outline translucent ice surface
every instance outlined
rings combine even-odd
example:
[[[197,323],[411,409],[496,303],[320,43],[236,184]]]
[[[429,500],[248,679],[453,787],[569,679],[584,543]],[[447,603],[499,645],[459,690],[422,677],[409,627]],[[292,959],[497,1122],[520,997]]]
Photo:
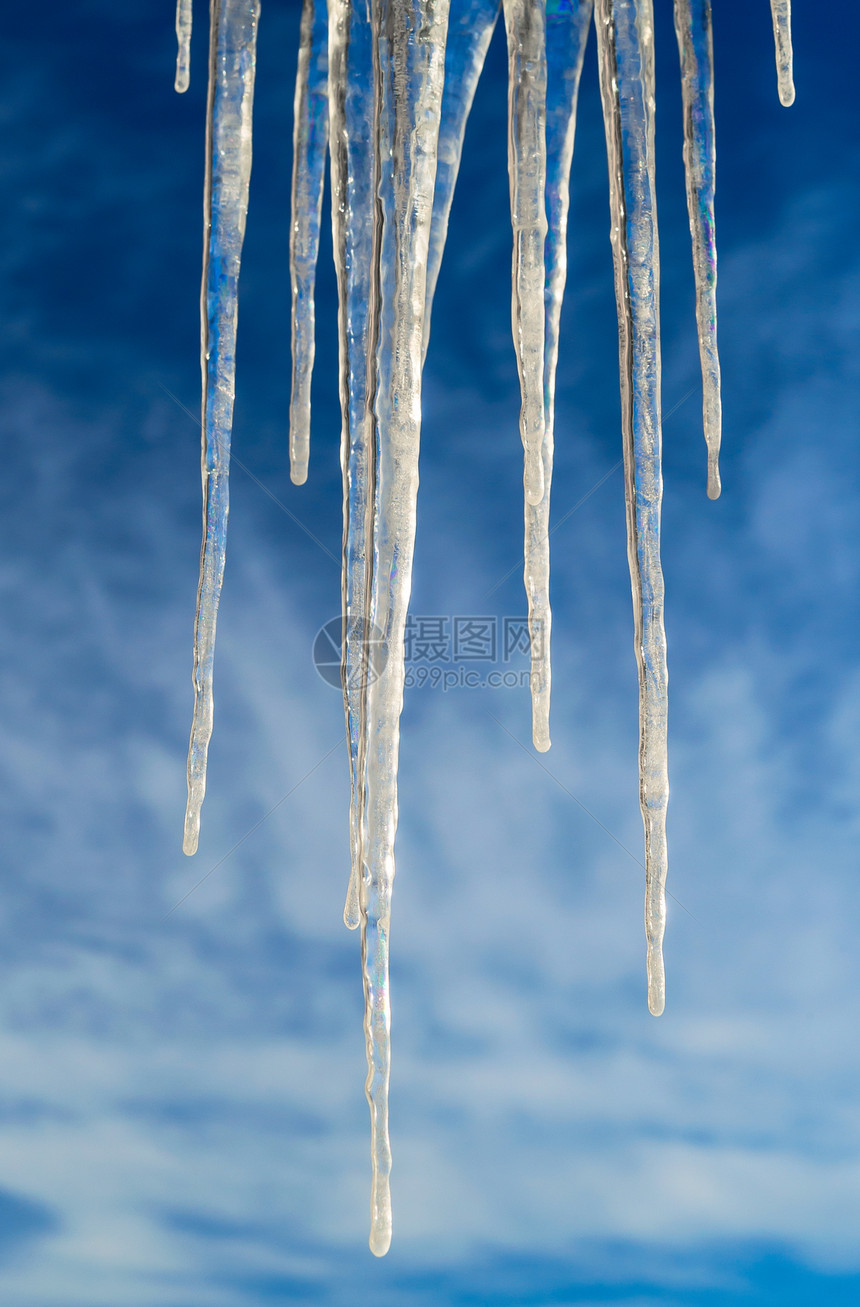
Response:
[[[415,548],[423,367],[430,337],[432,310],[470,109],[495,25],[503,12],[508,54],[508,154],[512,232],[512,330],[520,384],[525,516],[524,575],[530,628],[533,744],[540,751],[550,748],[550,655],[549,542],[560,316],[566,276],[570,176],[582,58],[594,18],[608,162],[610,223],[618,318],[621,418],[627,533],[639,691],[639,797],[645,832],[648,1008],[658,1016],[666,1003],[662,945],[666,907],[667,673],[660,539],[662,493],[659,268],[654,145],[654,28],[652,0],[303,0],[294,119],[290,262],[292,293],[291,476],[298,485],[307,479],[315,323],[314,298],[327,151],[330,159],[333,249],[337,282],[343,496],[342,673],[350,769],[350,874],[343,919],[361,933],[372,1167],[370,1248],[379,1257],[389,1249],[392,1228],[388,1104],[391,1023],[389,941],[398,812],[399,731],[404,689],[404,640]],[[194,648],[194,715],[190,742],[184,850],[196,851],[213,717],[213,665],[216,622],[224,570],[235,368],[238,282],[248,200],[258,0],[212,0],[206,150],[204,273],[201,299],[203,395],[203,537]],[[694,270],[710,498],[720,494],[721,399],[716,317],[714,85],[711,0],[673,0],[681,67],[684,159]],[[789,0],[772,0],[779,94],[784,105],[794,100]],[[188,87],[192,0],[177,0],[177,91]]]

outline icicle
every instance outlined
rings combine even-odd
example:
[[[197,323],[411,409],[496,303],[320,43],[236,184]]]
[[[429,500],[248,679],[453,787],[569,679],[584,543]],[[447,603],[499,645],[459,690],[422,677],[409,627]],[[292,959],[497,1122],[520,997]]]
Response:
[[[375,151],[379,168],[378,215],[383,223],[377,268],[379,323],[376,354],[377,444],[371,621],[383,637],[387,658],[379,674],[367,687],[366,801],[361,892],[362,943],[365,995],[365,1029],[369,1070],[365,1089],[371,1109],[373,1175],[370,1248],[379,1257],[387,1251],[391,1238],[390,1175],[391,1158],[388,1134],[388,1091],[390,1060],[390,1019],[388,947],[397,809],[397,769],[404,680],[404,629],[410,590],[415,527],[427,262],[434,190],[448,10],[447,0],[373,0],[375,73]]]
[[[545,20],[545,0],[503,0],[508,48],[508,155],[514,247],[513,264],[512,323],[521,389],[520,430],[524,448],[524,486],[527,502],[537,505],[544,496],[542,453],[544,430],[544,244],[547,227],[545,205],[546,156],[545,137],[546,89]]]
[[[445,72],[438,151],[438,160],[427,275],[427,298],[424,341],[425,355],[429,339],[432,305],[444,250],[452,201],[459,171],[466,125],[500,8],[500,0],[451,0],[445,59]]]
[[[546,283],[545,296],[544,411],[545,428],[541,453],[544,489],[540,502],[534,505],[525,499],[524,579],[528,601],[531,657],[532,734],[535,747],[542,752],[550,748],[549,718],[551,682],[550,642],[551,614],[549,599],[549,520],[554,438],[554,401],[559,325],[567,268],[566,245],[570,170],[573,151],[578,90],[593,0],[573,0],[573,4],[548,5],[546,18],[547,86],[546,132],[546,211],[548,227],[544,253]]]
[[[771,0],[771,8],[775,43],[779,98],[783,106],[787,107],[794,103],[795,91],[793,79],[793,56],[791,34],[791,13],[790,0]]]
[[[351,767],[351,870],[343,921],[352,929],[359,925],[360,840],[358,815],[364,802],[363,758],[364,734],[360,725],[369,677],[376,675],[377,652],[368,623],[370,574],[366,557],[373,504],[367,494],[369,459],[373,454],[368,429],[367,387],[369,272],[372,261],[372,211],[369,193],[373,164],[367,121],[372,114],[369,33],[364,6],[332,0],[329,41],[333,216],[333,228],[339,289],[341,354],[342,464],[344,471],[344,575],[343,590],[344,688]],[[424,353],[429,336],[432,301],[441,261],[468,116],[499,9],[499,0],[455,0],[455,13],[449,24],[426,288]]]
[[[211,17],[204,215],[204,270],[201,297],[201,360],[203,372],[202,472],[203,490],[203,537],[195,630],[194,663],[195,704],[188,758],[188,797],[183,848],[187,855],[196,852],[206,780],[206,764],[213,719],[212,677],[217,613],[223,576],[229,503],[228,483],[234,388],[238,281],[247,210],[252,146],[252,117],[256,40],[259,11],[257,0],[212,0]]]
[[[338,285],[339,377],[342,418],[341,459],[344,486],[343,601],[343,679],[351,780],[350,821],[351,870],[343,921],[352,929],[359,926],[360,818],[364,805],[364,717],[368,677],[374,674],[375,663],[367,626],[370,578],[368,551],[372,528],[373,497],[368,494],[373,443],[373,415],[368,403],[368,366],[375,368],[375,348],[368,349],[368,313],[372,267],[375,263],[372,195],[374,190],[373,125],[373,68],[370,24],[366,6],[346,0],[329,0],[329,102],[333,246]]]
[[[304,0],[296,95],[291,262],[293,301],[293,386],[290,409],[292,478],[300,484],[307,476],[316,271],[326,137],[331,125],[332,231],[339,296],[339,377],[344,504],[343,681],[351,773],[351,873],[344,918],[361,932],[372,1166],[370,1249],[382,1257],[392,1241],[388,1096],[390,1068],[389,932],[398,808],[397,772],[404,685],[404,637],[415,539],[423,357],[467,120],[501,0],[455,0],[449,40],[449,0]],[[549,748],[550,631],[548,530],[559,322],[566,274],[566,224],[578,88],[589,19],[594,9],[610,183],[611,235],[618,315],[625,498],[639,688],[640,801],[645,829],[648,1002],[653,1015],[663,1012],[667,801],[667,677],[660,550],[661,472],[659,282],[654,166],[653,0],[503,0],[509,59],[509,173],[514,237],[512,318],[520,381],[525,500],[525,574],[532,645],[533,738],[537,749]],[[184,851],[196,851],[213,719],[212,680],[215,633],[225,554],[239,274],[251,167],[251,122],[259,0],[212,0],[207,125],[203,286],[201,296],[203,393],[203,537],[194,648],[195,703],[189,753]],[[683,79],[687,195],[693,244],[710,496],[719,494],[720,395],[715,316],[713,85],[710,0],[673,0]],[[789,0],[772,0],[781,101],[794,101]],[[177,0],[177,91],[188,87],[191,0]]]
[[[192,28],[192,0],[177,0],[176,14],[177,56],[176,70],[174,87],[177,92],[184,93],[189,88],[190,74],[190,47]]]
[[[373,165],[366,123],[371,111],[369,34],[364,7],[337,0],[337,21],[330,23],[329,58],[330,64],[333,220],[339,287],[341,346],[341,401],[345,424],[341,458],[344,469],[344,680],[351,767],[351,832],[352,864],[343,921],[352,929],[359,925],[359,813],[363,800],[362,733],[358,728],[368,677],[375,675],[376,652],[367,620],[369,572],[366,565],[367,513],[373,509],[367,496],[368,444],[366,392],[368,273],[371,262],[371,210],[369,188]],[[500,0],[456,0],[449,23],[426,288],[424,352],[429,338],[432,301],[440,268],[468,116],[498,14]],[[341,145],[336,158],[336,139]]]
[[[663,606],[663,579],[660,561],[661,451],[658,250],[654,169],[653,9],[650,0],[596,0],[595,17],[609,169],[611,231],[619,326],[619,347],[628,549],[634,604],[636,653],[639,675],[640,731],[640,801],[645,829],[647,970],[649,1007],[654,1016],[663,1012],[665,995],[662,943],[665,926],[667,767],[667,677]]]
[[[292,389],[290,407],[290,445],[291,479],[296,484],[305,484],[308,471],[310,430],[311,383],[315,349],[314,287],[318,252],[328,127],[328,27],[326,0],[303,0],[294,109],[293,158],[290,258],[292,298]]]
[[[703,387],[703,424],[708,453],[707,494],[712,499],[718,498],[721,490],[719,463],[721,436],[720,366],[717,345],[716,310],[716,249],[714,221],[715,154],[713,96],[713,56],[711,0],[675,0],[674,17],[681,62],[684,123],[684,160],[696,290],[696,312]]]

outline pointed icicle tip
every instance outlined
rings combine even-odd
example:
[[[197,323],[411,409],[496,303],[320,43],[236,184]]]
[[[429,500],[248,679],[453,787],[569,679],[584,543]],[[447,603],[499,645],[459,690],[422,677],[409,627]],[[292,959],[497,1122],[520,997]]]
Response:
[[[359,926],[361,918],[359,898],[358,877],[355,867],[352,868],[343,913],[344,924],[350,930],[355,930]]]
[[[387,1226],[380,1228],[374,1226],[371,1230],[369,1240],[369,1247],[374,1256],[378,1258],[384,1257],[388,1252],[390,1248],[392,1239],[392,1232],[390,1222]]]
[[[183,841],[183,853],[187,856],[192,856],[196,854],[198,848],[199,836],[199,817],[195,823],[186,822],[186,824]]]
[[[665,1007],[665,972],[662,948],[653,946],[648,949],[647,967],[648,989],[648,1005],[650,1014],[657,1017],[663,1014]]]
[[[369,1240],[369,1249],[377,1259],[383,1257],[389,1252],[392,1240],[392,1209],[388,1173],[381,1174],[374,1164],[374,1172],[371,1197],[371,1216]],[[387,1150],[387,1123],[385,1129],[385,1144]]]
[[[551,741],[548,730],[538,730],[536,727],[533,731],[533,743],[534,747],[538,752],[545,753],[549,751],[551,747]]]

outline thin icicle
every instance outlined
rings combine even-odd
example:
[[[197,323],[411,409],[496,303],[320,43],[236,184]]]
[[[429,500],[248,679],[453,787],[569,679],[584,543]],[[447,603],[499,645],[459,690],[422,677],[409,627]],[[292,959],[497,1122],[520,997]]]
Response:
[[[204,210],[204,269],[201,296],[201,361],[203,374],[202,435],[203,535],[195,628],[194,669],[195,704],[188,758],[188,797],[183,848],[187,855],[196,852],[206,780],[206,764],[213,719],[212,682],[216,621],[224,568],[229,501],[228,483],[234,391],[238,282],[247,211],[252,149],[252,112],[259,3],[255,0],[212,0],[211,15]]]
[[[662,944],[665,927],[667,768],[667,677],[663,606],[663,579],[660,561],[660,511],[662,498],[658,247],[654,167],[653,9],[650,0],[597,0],[595,9],[601,90],[608,152],[612,244],[617,299],[628,550],[634,604],[635,646],[639,675],[640,741],[640,801],[645,829],[646,879],[645,912],[649,1009],[656,1016],[664,1010],[665,990]]]
[[[438,152],[438,160],[427,275],[427,298],[424,343],[425,356],[430,334],[432,305],[446,241],[450,212],[459,169],[466,126],[476,89],[499,13],[500,0],[451,0],[448,34],[445,57],[445,72]]]
[[[376,68],[375,149],[380,168],[378,195],[382,227],[378,273],[379,328],[376,355],[377,444],[371,621],[382,635],[387,658],[378,677],[367,688],[366,802],[361,893],[362,943],[368,1071],[366,1090],[371,1112],[373,1173],[370,1248],[379,1257],[387,1251],[391,1237],[390,1173],[391,1159],[388,1131],[388,1089],[390,1069],[390,1018],[388,947],[396,827],[399,726],[404,684],[404,632],[410,590],[416,518],[426,280],[443,80],[448,0],[374,0],[373,19]]]
[[[293,159],[290,258],[292,298],[291,338],[292,342],[292,386],[290,408],[290,449],[291,479],[296,484],[305,484],[308,471],[310,432],[311,384],[315,349],[314,287],[318,253],[328,127],[328,20],[325,0],[304,0],[302,15],[294,108]]]
[[[192,28],[192,0],[177,0],[175,27],[177,38],[177,59],[174,88],[177,92],[182,93],[188,90],[190,79],[190,47]]]
[[[532,731],[534,745],[540,752],[550,748],[549,718],[551,685],[549,576],[550,562],[549,537],[550,493],[553,463],[555,379],[560,318],[567,269],[566,238],[569,203],[569,179],[573,150],[578,89],[594,0],[574,0],[570,6],[553,6],[547,8],[546,209],[548,229],[544,252],[545,270],[544,436],[541,453],[545,492],[536,506],[525,500],[524,580],[528,602],[531,655]]]
[[[703,388],[703,424],[708,453],[707,492],[711,499],[719,498],[721,489],[719,466],[721,427],[720,367],[717,344],[716,295],[717,268],[714,217],[715,158],[712,19],[711,0],[675,0],[674,16],[681,63],[684,124],[684,161],[696,291],[696,313]]]
[[[372,525],[373,498],[368,493],[374,436],[373,415],[368,406],[368,366],[375,368],[375,349],[368,349],[368,311],[374,250],[373,195],[374,186],[373,131],[373,67],[370,24],[366,6],[346,0],[329,0],[329,100],[333,247],[338,286],[339,378],[342,419],[341,454],[344,522],[342,600],[343,681],[351,780],[350,819],[351,870],[344,913],[345,925],[354,930],[360,923],[360,818],[364,805],[364,716],[368,678],[376,673],[376,650],[369,638],[368,627],[370,572],[368,554]]]
[[[547,228],[545,204],[546,157],[545,130],[546,97],[545,0],[503,0],[508,49],[508,157],[514,242],[513,263],[512,320],[521,391],[520,430],[524,448],[524,486],[527,502],[539,504],[544,494],[542,452],[544,432],[544,244]]]
[[[771,0],[771,5],[774,34],[779,97],[782,105],[787,107],[794,103],[795,91],[793,77],[793,55],[791,33],[791,9],[790,0]]]

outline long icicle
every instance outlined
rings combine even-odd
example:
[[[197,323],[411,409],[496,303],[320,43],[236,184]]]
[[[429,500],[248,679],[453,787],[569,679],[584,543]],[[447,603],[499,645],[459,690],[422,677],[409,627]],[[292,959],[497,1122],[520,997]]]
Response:
[[[315,349],[315,317],[314,294],[319,242],[328,128],[328,23],[326,0],[303,0],[294,106],[293,158],[290,240],[292,377],[289,423],[290,469],[292,483],[305,484],[308,472],[310,433],[311,386]]]
[[[252,149],[252,112],[259,5],[256,0],[212,0],[210,14],[210,47],[204,203],[204,268],[201,292],[201,363],[203,376],[202,433],[203,535],[194,642],[194,712],[188,756],[188,792],[183,849],[189,856],[197,850],[201,809],[205,793],[207,756],[213,721],[212,683],[216,621],[224,570],[229,503],[228,479],[234,394],[238,283],[247,211]]]
[[[366,806],[363,836],[361,901],[365,1020],[368,1072],[366,1084],[372,1127],[371,1251],[381,1257],[391,1241],[390,1148],[388,1129],[388,1090],[390,1070],[390,1011],[388,948],[397,814],[397,770],[404,683],[404,630],[410,591],[416,517],[426,279],[443,79],[448,0],[373,0],[374,47],[376,63],[375,148],[381,171],[378,195],[383,228],[379,264],[379,327],[377,347],[377,445],[371,621],[383,637],[387,660],[367,690]]]
[[[554,400],[560,317],[567,270],[566,240],[569,203],[569,181],[574,142],[577,100],[584,54],[594,0],[574,0],[570,6],[547,6],[546,211],[548,228],[544,251],[545,271],[544,435],[541,452],[544,488],[540,502],[534,505],[525,497],[524,581],[528,603],[531,657],[532,736],[535,747],[542,752],[550,748],[551,632],[549,520],[554,443]]]
[[[771,6],[774,35],[779,98],[782,105],[787,107],[793,104],[795,97],[795,90],[793,78],[793,56],[791,32],[791,7],[790,0],[771,0]]]
[[[547,227],[545,203],[546,160],[545,124],[546,104],[545,0],[503,0],[508,49],[508,158],[513,236],[512,325],[521,389],[520,431],[524,449],[524,487],[526,501],[538,505],[544,496],[542,450],[544,431],[544,245]]]
[[[177,39],[177,57],[174,89],[181,94],[187,91],[190,83],[190,48],[192,29],[192,0],[177,0],[175,27]]]
[[[368,366],[375,368],[375,354],[368,346],[371,267],[374,263],[373,184],[373,69],[370,20],[365,6],[346,0],[329,0],[329,102],[333,247],[338,286],[339,378],[342,419],[341,458],[343,481],[342,671],[350,767],[350,827],[351,869],[343,920],[351,930],[359,926],[360,822],[364,804],[365,707],[368,678],[375,674],[377,650],[368,636],[370,575],[368,552],[372,533],[373,496],[368,494],[373,453],[373,415],[368,402]]]
[[[612,244],[619,327],[619,350],[628,550],[634,604],[635,646],[639,677],[640,765],[640,801],[645,831],[646,889],[645,913],[649,1011],[658,1016],[665,1007],[665,985],[662,944],[665,927],[665,884],[667,865],[665,825],[668,796],[667,741],[667,676],[663,605],[664,590],[660,556],[660,514],[662,494],[658,243],[654,167],[653,13],[651,0],[597,0],[595,12],[601,89],[608,154]]]
[[[375,675],[380,652],[367,621],[369,573],[365,556],[370,502],[367,497],[368,445],[364,405],[368,291],[366,274],[370,264],[370,205],[364,194],[372,169],[368,135],[361,130],[368,114],[369,82],[360,72],[369,62],[363,6],[337,0],[342,17],[331,27],[330,46],[331,86],[344,85],[347,92],[337,92],[331,110],[334,237],[344,252],[335,258],[340,270],[340,302],[348,307],[341,314],[342,382],[344,365],[350,369],[349,390],[342,390],[342,411],[349,414],[350,446],[341,446],[344,471],[344,593],[343,614],[344,688],[351,767],[351,803],[350,820],[352,864],[343,920],[351,930],[359,924],[358,814],[363,800],[362,733],[357,729],[368,678]],[[429,340],[433,296],[441,264],[467,120],[500,7],[500,0],[455,0],[449,20],[426,287],[424,354]],[[336,112],[340,114],[338,132],[345,131],[337,166],[334,152]]]
[[[342,286],[355,285],[348,303],[340,290],[340,302],[348,307],[341,315],[341,359],[349,359],[350,377],[349,392],[341,391],[341,410],[350,413],[350,445],[340,453],[344,471],[344,693],[350,750],[350,842],[354,851],[343,919],[351,930],[359,924],[358,814],[363,798],[362,764],[363,736],[356,730],[369,676],[375,676],[379,652],[367,623],[366,561],[367,515],[367,434],[362,403],[366,388],[363,366],[367,342],[367,270],[370,266],[370,207],[358,193],[370,177],[369,138],[360,130],[366,117],[369,85],[354,69],[363,67],[363,6],[337,0],[343,15],[336,27],[350,33],[346,41],[333,25],[329,45],[332,85],[346,85],[346,93],[337,94],[345,137],[336,173],[349,177],[349,193],[335,174],[335,104],[332,100],[332,154],[333,230],[342,244],[342,257],[337,258]],[[426,280],[426,299],[423,350],[426,354],[434,292],[443,255],[468,116],[499,12],[499,0],[457,0],[448,20],[446,64],[440,116],[435,187]]]
[[[718,498],[721,491],[719,464],[721,429],[720,365],[717,344],[716,294],[717,268],[714,216],[715,158],[713,53],[711,0],[675,0],[674,17],[681,64],[684,125],[684,162],[696,292],[696,313],[703,388],[703,425],[708,454],[707,493],[710,499]]]
[[[438,159],[427,274],[426,309],[424,340],[425,355],[429,341],[432,306],[446,240],[450,213],[460,165],[465,131],[476,89],[499,13],[500,0],[451,0],[445,59],[445,73],[438,147]]]

